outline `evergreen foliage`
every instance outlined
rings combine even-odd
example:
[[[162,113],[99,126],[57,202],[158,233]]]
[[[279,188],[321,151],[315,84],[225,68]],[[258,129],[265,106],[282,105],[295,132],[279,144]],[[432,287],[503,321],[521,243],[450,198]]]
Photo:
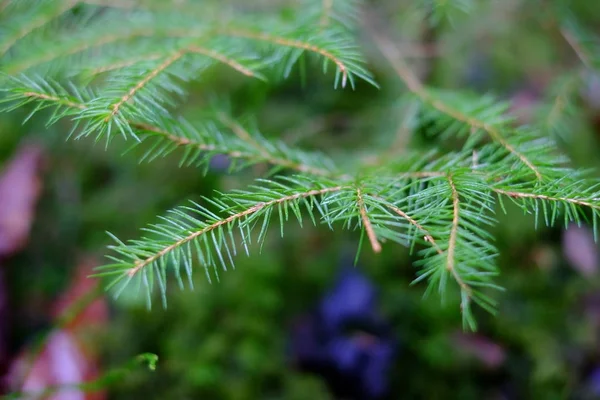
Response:
[[[166,7],[162,1],[45,1],[19,0],[2,2],[0,48],[2,71],[1,111],[27,109],[29,118],[44,118],[48,126],[71,121],[71,138],[94,137],[99,141],[125,140],[145,150],[140,162],[178,153],[181,166],[198,166],[205,174],[214,155],[225,154],[230,160],[230,173],[257,164],[268,164],[268,174],[248,186],[170,210],[145,228],[139,239],[122,241],[115,237],[109,264],[98,269],[98,276],[111,278],[108,288],[117,287],[116,293],[140,288],[150,302],[157,287],[166,305],[171,276],[182,288],[194,269],[203,268],[209,281],[222,269],[232,268],[237,254],[260,249],[275,219],[282,237],[289,220],[357,231],[361,246],[379,253],[390,241],[408,247],[418,255],[416,283],[426,282],[428,292],[458,294],[465,328],[476,329],[472,303],[494,313],[494,278],[499,272],[494,260],[499,255],[489,230],[496,222],[495,207],[511,201],[546,224],[589,221],[597,234],[600,211],[600,183],[572,166],[554,141],[567,136],[565,120],[578,113],[573,94],[582,75],[599,66],[598,41],[567,14],[559,29],[581,58],[581,71],[567,75],[544,126],[522,126],[511,113],[509,102],[459,89],[433,88],[423,84],[377,23],[364,29],[409,91],[405,101],[414,108],[412,125],[434,138],[435,149],[379,154],[377,148],[365,162],[364,151],[328,157],[318,152],[306,151],[263,135],[252,121],[236,120],[228,108],[216,105],[192,122],[178,115],[177,106],[187,101],[189,83],[205,78],[213,68],[228,68],[248,79],[271,81],[287,78],[297,69],[302,80],[309,80],[320,69],[331,78],[335,90],[351,90],[360,85],[378,85],[366,66],[356,35],[361,26],[361,9],[358,1],[308,0],[261,9],[261,3],[192,2]],[[416,2],[416,7],[434,7],[430,23],[451,22],[457,13],[471,13],[473,1]],[[460,146],[448,150],[443,144],[458,141]]]

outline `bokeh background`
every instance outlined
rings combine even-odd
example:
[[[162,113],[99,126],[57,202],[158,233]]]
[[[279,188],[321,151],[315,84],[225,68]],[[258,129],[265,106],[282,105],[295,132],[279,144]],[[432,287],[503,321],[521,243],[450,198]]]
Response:
[[[94,266],[103,264],[108,230],[121,238],[135,238],[143,227],[167,209],[218,190],[240,189],[267,170],[259,166],[230,176],[224,171],[227,160],[215,159],[207,176],[192,167],[179,167],[176,155],[140,165],[137,161],[143,150],[122,155],[127,146],[116,139],[107,150],[92,140],[64,141],[71,126],[67,120],[47,129],[41,117],[22,124],[30,109],[0,115],[0,368],[5,393],[19,374],[18,365],[31,353],[37,366],[29,371],[41,383],[58,366],[71,366],[88,380],[123,365],[138,354],[149,351],[160,356],[156,372],[134,367],[88,398],[139,399],[334,399],[327,375],[302,371],[293,346],[299,324],[318,309],[322,298],[335,291],[340,273],[352,265],[358,242],[357,233],[290,224],[281,239],[275,226],[260,254],[239,257],[236,269],[221,273],[219,282],[208,283],[201,271],[195,275],[195,290],[171,290],[168,308],[147,310],[144,297],[128,290],[117,299],[102,296],[82,312],[76,306],[79,298],[95,294],[94,281],[86,278]],[[377,293],[375,309],[388,328],[383,339],[373,333],[368,341],[360,328],[341,333],[367,353],[384,340],[395,345],[391,364],[383,377],[389,398],[426,399],[577,399],[600,398],[600,290],[598,248],[588,227],[536,227],[532,217],[509,205],[507,217],[499,211],[499,224],[492,230],[501,253],[499,282],[507,291],[494,294],[500,303],[496,317],[478,311],[479,332],[462,332],[458,303],[450,295],[442,304],[437,296],[423,298],[424,284],[410,285],[416,274],[408,250],[388,244],[378,256],[364,250],[356,267]],[[363,24],[385,21],[387,32],[421,78],[431,86],[488,93],[513,101],[513,112],[525,123],[536,124],[556,139],[578,167],[600,167],[600,76],[585,65],[560,28],[557,2],[540,0],[464,1],[451,2],[380,0],[365,2]],[[375,154],[392,146],[420,148],[455,146],[427,137],[425,128],[413,124],[413,112],[405,100],[406,89],[364,32],[358,36],[380,90],[360,82],[356,90],[333,90],[332,77],[311,66],[304,81],[296,69],[289,78],[266,83],[247,80],[226,68],[215,68],[189,87],[190,95],[177,111],[185,116],[195,116],[217,97],[228,102],[234,116],[252,115],[263,133],[306,149],[319,149],[344,161],[350,152]],[[594,0],[572,0],[567,7],[578,22],[600,35],[600,9]],[[584,83],[569,87],[574,75]],[[47,347],[36,352],[42,339]]]

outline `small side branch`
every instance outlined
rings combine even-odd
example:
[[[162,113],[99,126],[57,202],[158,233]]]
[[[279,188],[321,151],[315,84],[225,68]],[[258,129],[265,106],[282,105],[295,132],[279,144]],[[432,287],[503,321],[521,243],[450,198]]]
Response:
[[[527,199],[533,199],[546,201],[559,202],[564,202],[580,206],[591,208],[596,210],[600,210],[600,205],[592,203],[587,200],[573,198],[557,197],[548,196],[539,194],[519,192],[513,191],[507,191],[500,189],[493,189],[496,193],[514,198]]]
[[[125,273],[129,276],[132,277],[145,267],[151,264],[172,251],[199,237],[220,227],[242,219],[251,215],[263,209],[297,199],[317,196],[342,190],[345,187],[339,186],[320,189],[317,189],[282,197],[277,199],[266,202],[260,202],[247,209],[227,217],[189,235],[164,248],[150,257],[137,262],[134,266]]]
[[[131,58],[131,59],[113,63],[101,66],[90,70],[90,75],[97,75],[103,73],[125,68],[132,66],[141,62],[147,61],[151,61],[159,59],[165,55],[158,53],[148,54],[148,55]]]
[[[261,155],[267,159],[272,158],[268,150],[264,148],[261,144],[257,142],[247,130],[240,124],[233,120],[223,112],[219,112],[218,117],[219,121],[232,131],[236,136],[260,152]]]
[[[59,105],[65,106],[71,108],[76,108],[82,110],[88,108],[85,104],[73,102],[66,99],[63,99],[58,97],[36,92],[24,92],[22,95],[29,98],[35,98],[44,101],[49,101],[57,103]]]
[[[188,46],[187,51],[191,53],[195,53],[203,55],[218,61],[229,66],[244,75],[251,77],[258,78],[258,75],[253,71],[247,68],[238,62],[216,51],[198,46]]]
[[[516,149],[505,139],[498,129],[484,122],[466,115],[449,105],[430,95],[414,73],[410,69],[396,47],[388,40],[381,37],[373,33],[372,35],[377,46],[382,54],[388,61],[409,90],[423,101],[427,103],[432,107],[443,113],[476,129],[480,129],[486,132],[493,140],[497,142],[509,152],[513,154],[533,172],[540,181],[543,177],[537,167],[523,154]]]
[[[297,171],[319,176],[329,176],[333,175],[329,171],[303,164],[297,163],[293,161],[275,156],[255,139],[252,136],[244,127],[223,113],[219,113],[218,117],[221,123],[228,127],[236,136],[257,150],[264,159],[268,163],[285,167]]]
[[[451,273],[462,290],[470,297],[472,292],[471,288],[463,281],[456,269],[455,258],[456,245],[457,241],[460,221],[460,201],[459,194],[451,174],[447,176],[449,186],[451,189],[453,208],[453,217],[450,232],[447,253],[446,266],[447,270]]]
[[[571,32],[564,28],[561,28],[560,31],[561,34],[576,54],[577,56],[585,66],[587,68],[592,69],[592,64],[588,55],[579,42]]]
[[[318,54],[332,61],[337,67],[341,75],[341,87],[345,87],[348,79],[348,70],[345,64],[340,59],[330,52],[315,45],[298,40],[295,40],[271,35],[261,32],[255,32],[247,30],[237,29],[233,29],[231,30],[224,30],[218,33],[228,36],[238,37],[268,42],[283,46],[301,49]]]
[[[217,147],[211,144],[199,143],[184,137],[174,135],[156,126],[144,123],[128,120],[127,123],[134,128],[153,133],[173,142],[178,146],[192,146],[203,151],[220,151]],[[261,161],[293,170],[319,176],[332,176],[331,172],[326,170],[303,164],[261,153]],[[22,93],[23,96],[38,99],[42,101],[51,101],[58,105],[81,110],[87,109],[86,105],[82,103],[77,103],[67,99],[31,91]],[[244,159],[255,159],[257,156],[253,153],[232,150],[228,151],[225,148],[222,152],[231,158]],[[340,178],[349,179],[348,175],[342,175]],[[240,125],[238,129],[243,129]],[[236,124],[235,122],[231,121],[231,123]]]
[[[162,63],[154,69],[149,73],[123,96],[118,102],[112,105],[112,111],[110,115],[105,118],[105,122],[107,122],[119,113],[120,108],[128,101],[133,98],[134,95],[143,88],[153,79],[171,65],[182,57],[186,53],[180,50],[169,57]]]
[[[374,231],[371,223],[367,215],[366,209],[360,188],[357,188],[357,203],[363,224],[365,230],[370,242],[372,248],[375,253],[379,253],[382,249],[380,244],[377,239],[376,235]]]
[[[322,0],[322,8],[323,8],[320,21],[320,26],[321,28],[325,28],[328,24],[330,20],[330,16],[333,6],[333,4],[334,0]]]
[[[424,239],[436,250],[438,254],[443,254],[443,250],[439,246],[427,229],[424,227],[417,221],[403,211],[399,208],[393,205],[389,204],[385,204],[385,206],[394,212],[414,226],[424,234]]]

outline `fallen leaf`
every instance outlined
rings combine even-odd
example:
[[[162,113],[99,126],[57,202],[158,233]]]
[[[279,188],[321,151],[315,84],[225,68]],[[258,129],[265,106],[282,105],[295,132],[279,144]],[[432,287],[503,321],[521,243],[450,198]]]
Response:
[[[23,248],[27,241],[35,211],[35,206],[41,190],[41,181],[39,176],[41,171],[43,153],[41,147],[30,144],[22,146],[4,168],[0,177],[0,256],[8,256]]]
[[[104,298],[96,295],[99,283],[98,279],[88,277],[94,272],[94,268],[99,264],[94,258],[88,257],[80,261],[79,265],[75,270],[69,286],[58,298],[53,306],[53,317],[58,318],[79,302],[85,306],[83,310],[79,310],[74,317],[64,324],[63,328],[76,332],[82,329],[88,329],[104,325],[108,320],[108,307]],[[90,303],[86,301],[88,295],[96,298]]]
[[[503,364],[506,357],[506,353],[502,347],[488,338],[484,336],[476,334],[469,334],[460,332],[455,335],[453,341],[458,350],[465,354],[473,357],[481,362],[489,368],[498,368]]]
[[[572,224],[564,232],[562,239],[562,247],[564,256],[567,262],[577,271],[585,277],[589,277],[595,274],[598,267],[599,259],[598,248],[595,242],[593,232],[590,228],[583,226],[579,226]]]
[[[5,322],[9,320],[8,314],[9,310],[7,302],[7,295],[6,291],[7,289],[4,276],[4,273],[0,265],[0,321],[2,321],[0,324],[0,377],[4,375],[9,358],[8,337],[8,324]],[[2,385],[0,381],[0,393],[2,390]]]
[[[54,330],[48,338],[43,350],[35,360],[33,365],[29,365],[29,361],[25,355],[20,356],[13,364],[9,377],[9,381],[16,381],[25,374],[27,375],[18,391],[30,394],[27,398],[37,398],[34,394],[42,392],[47,388],[54,386],[65,386],[49,396],[42,398],[50,400],[101,400],[106,398],[104,392],[86,393],[77,388],[67,387],[97,378],[98,372],[96,365],[90,362],[89,356],[85,354],[73,333],[65,330]]]
[[[52,308],[56,326],[47,337],[39,354],[31,353],[30,349],[25,350],[12,364],[7,381],[11,389],[27,393],[38,393],[49,387],[60,386],[70,386],[94,380],[99,377],[97,355],[92,344],[86,341],[88,331],[104,325],[108,319],[108,308],[104,297],[96,295],[98,281],[88,277],[98,263],[92,258],[85,258],[75,270],[69,286],[60,296]],[[44,398],[52,400],[102,400],[106,398],[106,392],[85,392],[77,388],[65,387]]]

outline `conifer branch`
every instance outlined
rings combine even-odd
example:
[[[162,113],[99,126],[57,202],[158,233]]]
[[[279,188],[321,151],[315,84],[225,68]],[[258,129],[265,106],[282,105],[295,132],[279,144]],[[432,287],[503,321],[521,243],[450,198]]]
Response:
[[[193,45],[186,48],[187,52],[196,53],[201,54],[214,59],[222,63],[227,65],[236,70],[244,75],[255,78],[259,78],[260,76],[250,69],[244,66],[235,60],[228,57],[216,51],[206,48],[198,46]]]
[[[74,102],[67,99],[36,92],[29,91],[21,94],[25,97],[30,98],[35,98],[44,101],[49,101],[57,104],[58,105],[62,105],[67,107],[74,108],[82,110],[87,108],[85,104],[79,103]]]
[[[138,134],[142,134],[146,133],[163,138],[182,148],[190,147],[207,152],[218,152],[226,155],[231,158],[238,159],[254,160],[292,170],[317,176],[330,177],[337,175],[329,170],[297,162],[287,158],[277,157],[253,139],[248,131],[223,113],[220,113],[221,120],[233,131],[244,138],[254,142],[261,151],[259,157],[254,153],[247,151],[229,149],[225,147],[214,144],[198,142],[192,138],[179,136],[158,126],[144,122],[140,122],[132,120],[126,120],[126,123],[133,128],[139,130]],[[29,91],[24,91],[19,94],[26,98],[33,98],[45,102],[49,102],[53,103],[57,106],[62,106],[78,110],[85,110],[89,107],[83,103],[76,102],[71,99],[54,96],[44,93]],[[339,174],[339,179],[348,179],[349,175]]]
[[[357,188],[357,206],[359,209],[360,214],[364,229],[370,242],[372,248],[375,253],[379,253],[382,249],[380,244],[374,231],[368,216],[360,188]]]
[[[348,78],[348,69],[344,62],[329,51],[310,43],[299,40],[291,39],[283,37],[271,35],[266,33],[240,29],[231,29],[219,31],[220,34],[224,35],[268,42],[273,44],[300,49],[315,53],[320,55],[334,63],[341,74],[341,87],[345,88]]]
[[[135,57],[131,59],[117,62],[90,69],[89,71],[89,75],[93,76],[112,71],[129,67],[144,61],[153,61],[164,57],[164,54],[160,53],[155,53],[143,56]]]
[[[51,12],[43,13],[35,18],[31,19],[27,23],[20,26],[18,31],[4,40],[4,43],[0,44],[0,58],[19,40],[26,36],[33,31],[45,25],[70,9],[79,2],[76,0],[58,0],[52,5],[57,8]]]
[[[221,227],[243,219],[262,210],[281,204],[299,199],[323,195],[323,194],[337,192],[345,188],[342,186],[336,186],[310,190],[302,193],[296,193],[265,202],[259,202],[244,210],[236,213],[226,218],[217,221],[209,225],[182,238],[170,245],[165,247],[151,256],[142,260],[137,261],[132,268],[128,269],[126,273],[130,278],[138,273],[144,268],[153,263],[177,249],[201,236],[217,229]]]
[[[152,70],[141,80],[124,95],[122,97],[119,101],[115,103],[111,106],[112,110],[109,116],[106,117],[104,121],[109,122],[114,116],[118,114],[120,109],[123,104],[131,100],[139,90],[141,90],[145,85],[170,66],[182,57],[185,53],[185,51],[181,50],[176,52],[170,56],[154,69]]]
[[[411,70],[404,60],[398,49],[388,40],[381,37],[375,33],[371,33],[377,47],[412,93],[435,109],[449,116],[470,126],[475,129],[480,129],[488,133],[491,138],[498,143],[508,151],[513,154],[535,174],[539,181],[543,178],[539,169],[522,153],[506,140],[497,128],[485,122],[464,114],[459,110],[445,103],[438,98],[431,95]]]

